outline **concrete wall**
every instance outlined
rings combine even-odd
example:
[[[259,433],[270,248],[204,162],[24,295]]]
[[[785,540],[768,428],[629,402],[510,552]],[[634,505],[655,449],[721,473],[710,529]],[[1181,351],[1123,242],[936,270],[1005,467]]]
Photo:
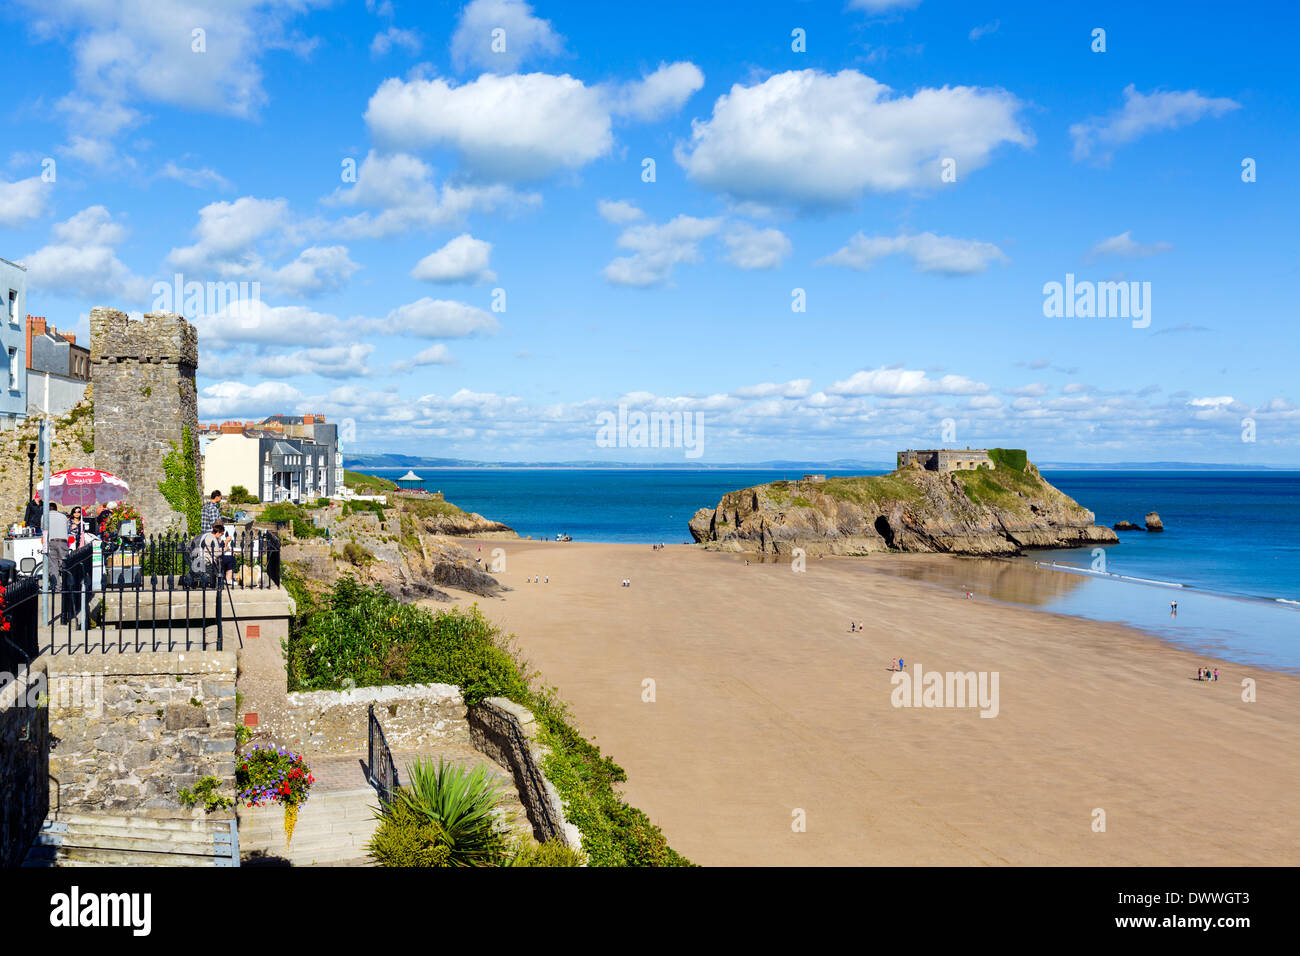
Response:
[[[576,826],[566,821],[562,799],[541,769],[542,761],[549,751],[535,741],[538,728],[533,714],[523,706],[504,698],[487,698],[469,711],[469,721],[471,737],[476,749],[512,772],[520,799],[526,810],[536,838],[540,842],[559,839],[574,849],[581,849],[581,836]]]
[[[84,398],[88,382],[70,377],[45,372],[27,371],[28,389],[28,415],[40,415],[45,414],[47,397],[46,384],[48,380],[48,413],[56,418],[64,416]]]
[[[124,312],[98,306],[90,312],[92,378],[95,397],[95,466],[123,477],[131,486],[131,503],[141,511],[146,533],[184,527],[184,517],[174,512],[158,490],[158,484],[164,479],[163,458],[182,443],[183,429],[189,428],[196,471],[202,488],[202,462],[197,451],[199,442],[195,372],[198,359],[197,330],[178,314],[148,313],[142,321],[131,321]]]
[[[197,783],[203,776],[217,776],[228,794],[234,787],[236,653],[226,652],[138,653],[43,656],[36,663],[48,672],[50,733],[55,745],[49,755],[50,799],[57,797],[62,810],[137,811],[175,811],[182,808],[177,790]]]
[[[203,497],[205,501],[213,490],[220,490],[228,498],[233,485],[240,485],[253,496],[259,495],[259,439],[235,433],[225,433],[209,437],[205,443],[203,477]]]
[[[399,686],[366,687],[348,691],[318,691],[289,693],[284,724],[276,735],[285,746],[319,755],[358,754],[366,751],[368,742],[368,708],[372,702],[391,751],[418,750],[441,741],[468,741],[467,709],[459,688],[444,684],[414,684]]]
[[[34,696],[44,684],[29,685],[27,679],[9,681],[0,691],[0,831],[0,868],[19,866],[48,811],[51,797],[48,781],[48,742],[49,712]]]

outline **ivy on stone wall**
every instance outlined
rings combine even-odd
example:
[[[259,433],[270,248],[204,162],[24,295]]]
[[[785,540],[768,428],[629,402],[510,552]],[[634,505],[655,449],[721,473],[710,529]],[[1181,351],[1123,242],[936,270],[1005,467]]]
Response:
[[[182,433],[183,452],[175,442],[170,442],[172,450],[163,458],[164,480],[158,484],[159,491],[174,511],[184,517],[188,533],[194,535],[199,533],[201,526],[201,499],[195,462],[197,454],[190,426],[185,424]]]

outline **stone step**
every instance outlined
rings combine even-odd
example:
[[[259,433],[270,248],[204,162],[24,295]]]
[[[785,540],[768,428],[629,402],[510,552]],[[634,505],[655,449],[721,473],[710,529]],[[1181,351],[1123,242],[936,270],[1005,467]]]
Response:
[[[152,831],[203,832],[230,832],[234,821],[229,818],[217,818],[151,817],[120,814],[55,811],[49,818],[53,821],[70,825],[103,825]]]
[[[169,852],[151,852],[143,850],[127,850],[91,847],[34,847],[30,855],[34,863],[43,860],[52,861],[52,865],[63,866],[73,863],[100,866],[215,866],[220,858],[214,855],[205,855]]]
[[[184,840],[174,839],[175,834],[168,834],[163,840],[149,836],[124,836],[120,829],[110,832],[91,832],[84,829],[71,829],[65,834],[43,832],[39,834],[33,846],[93,848],[121,850],[138,850],[156,853],[180,853],[198,855],[231,856],[231,846],[229,842],[219,844],[210,838],[206,840]]]

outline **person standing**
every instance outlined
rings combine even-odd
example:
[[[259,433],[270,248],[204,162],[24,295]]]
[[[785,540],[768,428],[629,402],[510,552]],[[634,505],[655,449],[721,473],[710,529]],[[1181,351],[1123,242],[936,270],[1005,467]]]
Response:
[[[214,526],[221,521],[220,507],[223,494],[218,490],[214,490],[211,494],[208,502],[204,504],[201,513],[201,527],[200,534],[202,535],[212,531]]]
[[[34,493],[31,499],[27,504],[24,514],[24,523],[26,527],[33,529],[40,529],[42,521],[42,511],[40,491]]]
[[[56,504],[51,501],[45,531],[45,541],[51,590],[61,589],[61,578],[64,562],[68,554],[68,543],[69,525],[67,516],[60,512]]]

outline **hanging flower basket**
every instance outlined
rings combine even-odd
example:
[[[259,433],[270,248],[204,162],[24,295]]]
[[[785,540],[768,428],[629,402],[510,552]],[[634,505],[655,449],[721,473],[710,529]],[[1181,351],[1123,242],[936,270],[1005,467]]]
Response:
[[[236,772],[236,782],[239,800],[250,809],[278,802],[284,807],[284,825],[287,849],[291,841],[301,805],[307,801],[314,778],[302,756],[282,748],[255,745],[241,759]]]

